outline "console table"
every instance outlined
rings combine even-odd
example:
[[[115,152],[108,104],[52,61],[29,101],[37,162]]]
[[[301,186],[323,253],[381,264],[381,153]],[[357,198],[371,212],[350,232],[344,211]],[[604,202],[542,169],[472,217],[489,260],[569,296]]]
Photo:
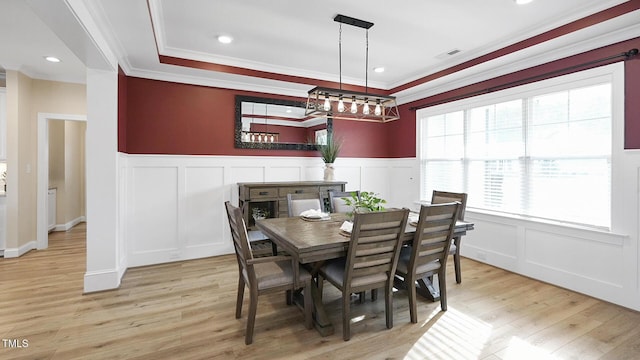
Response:
[[[243,212],[245,222],[250,230],[255,230],[255,223],[253,215],[255,213],[267,218],[288,217],[288,211],[287,194],[312,193],[321,193],[325,203],[325,207],[328,206],[328,191],[345,191],[346,182],[338,181],[304,181],[302,182],[266,182],[238,183],[239,191],[239,206]]]

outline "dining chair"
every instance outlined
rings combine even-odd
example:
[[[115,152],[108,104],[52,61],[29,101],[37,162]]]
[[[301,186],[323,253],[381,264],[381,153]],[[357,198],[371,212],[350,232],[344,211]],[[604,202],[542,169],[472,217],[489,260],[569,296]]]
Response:
[[[432,194],[431,204],[436,204],[454,202],[456,201],[461,203],[461,208],[458,220],[464,220],[467,198],[467,193],[461,193],[447,192],[434,190]],[[460,284],[462,280],[461,277],[460,250],[461,240],[461,236],[455,236],[452,241],[449,252],[454,258],[454,263],[456,283]]]
[[[245,340],[247,345],[252,343],[258,299],[260,295],[283,291],[291,291],[303,288],[305,324],[308,330],[312,328],[312,317],[311,276],[308,271],[301,267],[295,258],[283,255],[253,258],[247,237],[246,227],[241,209],[232,205],[228,200],[225,204],[239,269],[239,277],[235,318],[241,317],[245,285],[249,288],[250,301]]]
[[[437,273],[440,293],[440,304],[443,311],[447,311],[446,274],[446,261],[448,257],[450,245],[461,206],[459,202],[421,206],[420,212],[413,240],[410,246],[406,246],[401,249],[396,272],[402,279],[409,292],[410,321],[417,324],[416,282],[422,281],[423,277],[436,275]]]
[[[318,192],[314,192],[310,193],[299,193],[287,194],[288,216],[291,217],[299,216],[303,212],[311,209],[324,211],[323,200],[321,194]]]
[[[355,213],[353,225],[346,257],[328,262],[319,269],[318,281],[322,282],[324,278],[342,292],[343,338],[346,342],[351,337],[350,330],[351,315],[350,306],[351,294],[384,287],[385,291],[385,303],[386,325],[389,329],[393,327],[392,288],[401,243],[407,221],[409,210],[405,209],[377,212]]]
[[[347,191],[343,192],[335,191],[330,191],[328,192],[330,208],[330,213],[346,213],[352,211],[352,208],[346,204],[343,198],[352,198],[355,194],[355,197],[359,199],[360,195],[360,191]]]

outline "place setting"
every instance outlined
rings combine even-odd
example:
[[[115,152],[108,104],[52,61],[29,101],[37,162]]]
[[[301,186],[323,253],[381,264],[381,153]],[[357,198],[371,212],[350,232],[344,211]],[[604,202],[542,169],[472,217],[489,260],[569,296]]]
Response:
[[[320,209],[310,209],[304,211],[300,213],[300,218],[306,221],[326,221],[331,219],[329,213],[322,212]]]

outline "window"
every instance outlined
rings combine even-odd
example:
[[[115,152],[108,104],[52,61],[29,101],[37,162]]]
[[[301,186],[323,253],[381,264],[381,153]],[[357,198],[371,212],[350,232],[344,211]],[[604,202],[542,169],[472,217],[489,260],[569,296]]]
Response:
[[[587,79],[564,81],[555,79],[553,87],[543,83],[526,85],[526,90],[513,89],[447,105],[444,109],[423,109],[418,114],[420,156],[422,175],[422,197],[428,199],[433,189],[469,193],[467,207],[538,218],[609,228],[611,221],[612,81],[610,77],[594,77]]]

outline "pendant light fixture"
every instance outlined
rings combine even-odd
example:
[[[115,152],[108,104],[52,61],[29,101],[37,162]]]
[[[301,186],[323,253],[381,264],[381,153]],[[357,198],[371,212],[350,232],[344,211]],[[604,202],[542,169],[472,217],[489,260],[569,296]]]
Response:
[[[339,89],[323,87],[315,87],[308,92],[308,96],[305,115],[315,117],[331,117],[335,119],[367,121],[383,123],[399,119],[399,113],[395,97],[368,93],[368,30],[375,24],[339,14],[335,16],[334,21],[340,23],[339,28]],[[366,30],[365,88],[365,92],[350,91],[342,89],[342,24],[352,25]],[[344,99],[351,102],[349,107],[345,105]],[[370,108],[372,104],[374,107],[373,114]]]

